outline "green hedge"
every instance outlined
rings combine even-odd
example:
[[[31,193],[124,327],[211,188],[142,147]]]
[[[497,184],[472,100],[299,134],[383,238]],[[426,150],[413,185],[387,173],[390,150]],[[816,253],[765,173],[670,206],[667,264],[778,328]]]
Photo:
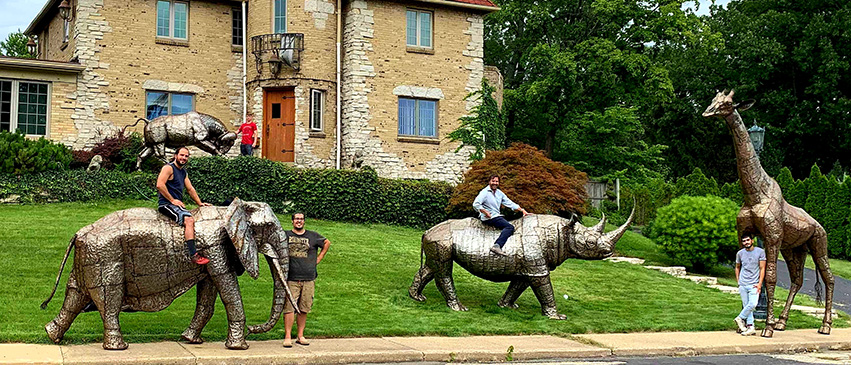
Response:
[[[204,201],[216,204],[237,196],[245,200],[267,202],[279,213],[303,212],[310,218],[369,223],[383,223],[417,227],[429,227],[446,219],[445,209],[453,188],[446,183],[414,180],[398,180],[379,178],[374,170],[367,167],[360,171],[324,169],[298,169],[281,163],[250,157],[227,159],[219,157],[199,157],[191,159],[187,169],[194,186]],[[151,199],[155,197],[155,173],[125,173],[118,171],[100,171],[91,175],[79,170],[38,173],[19,177],[9,174],[0,174],[0,198],[13,194],[21,196],[23,202],[84,201],[106,198],[136,198]]]
[[[26,138],[22,133],[10,133],[3,130],[0,134],[0,173],[22,174],[35,173],[52,170],[60,170],[67,169],[72,159],[70,150],[65,146],[59,143],[54,143],[42,137],[36,140]]]

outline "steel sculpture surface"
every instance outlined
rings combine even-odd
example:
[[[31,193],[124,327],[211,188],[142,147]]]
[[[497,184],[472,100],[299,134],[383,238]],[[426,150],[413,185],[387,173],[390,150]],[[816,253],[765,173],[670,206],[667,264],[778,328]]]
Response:
[[[830,334],[832,321],[832,300],[834,285],[834,278],[829,268],[826,232],[820,224],[802,209],[791,205],[784,200],[779,185],[762,168],[740,115],[737,110],[744,111],[754,104],[752,100],[737,104],[733,103],[734,91],[718,93],[703,114],[704,117],[715,117],[723,119],[732,134],[736,156],[738,172],[744,195],[744,203],[737,217],[737,229],[740,238],[743,233],[754,233],[764,238],[767,261],[765,279],[767,302],[767,316],[766,325],[762,333],[762,337],[772,337],[774,330],[784,330],[788,319],[790,307],[797,292],[803,284],[804,265],[807,252],[811,253],[819,274],[825,283],[826,289],[825,312],[822,325],[818,332],[824,334]],[[773,317],[774,293],[777,277],[777,265],[778,253],[782,253],[790,274],[791,286],[785,306],[778,320]],[[816,288],[820,290],[817,276]]]
[[[221,296],[229,323],[226,346],[232,349],[246,349],[245,332],[258,333],[269,331],[277,322],[284,308],[288,267],[288,252],[284,231],[269,205],[264,203],[236,201],[227,207],[201,207],[193,211],[198,248],[211,262],[206,265],[196,265],[190,260],[183,242],[184,229],[151,208],[135,208],[114,212],[79,230],[68,246],[53,292],[41,306],[44,310],[54,294],[71,249],[75,249],[73,268],[67,281],[65,299],[58,315],[45,326],[49,339],[59,343],[77,315],[85,310],[99,310],[104,324],[103,349],[118,350],[127,348],[119,327],[119,314],[123,311],[159,311],[170,305],[175,299],[197,284],[197,300],[195,314],[182,337],[191,343],[202,343],[201,331],[213,314],[216,296]],[[258,275],[258,253],[262,253],[269,263],[274,280],[273,303],[269,320],[264,324],[246,327],[244,309],[237,276],[246,270],[255,280]]]
[[[542,314],[553,319],[566,319],[564,315],[558,313],[549,274],[568,258],[591,259],[602,259],[612,255],[615,245],[632,221],[634,209],[627,222],[615,230],[604,234],[605,216],[595,227],[585,227],[573,220],[551,215],[530,215],[511,222],[516,228],[514,235],[510,237],[503,249],[507,256],[494,255],[489,249],[501,231],[484,225],[480,220],[473,218],[445,221],[426,231],[422,238],[422,251],[425,255],[425,265],[421,267],[409,289],[409,294],[414,300],[421,301],[427,300],[422,293],[425,286],[433,279],[450,308],[457,311],[467,311],[466,307],[461,304],[456,293],[452,275],[453,261],[474,275],[489,281],[500,282],[510,281],[508,289],[497,305],[504,307],[517,308],[516,300],[530,286],[542,306]]]
[[[221,121],[210,115],[194,112],[190,112],[182,115],[166,115],[158,117],[150,121],[141,117],[136,123],[140,121],[145,121],[144,134],[145,148],[138,154],[136,168],[140,169],[142,160],[156,153],[160,159],[165,160],[165,147],[174,148],[188,146],[195,146],[204,151],[213,155],[224,155],[231,149],[237,137],[235,133],[229,131]]]

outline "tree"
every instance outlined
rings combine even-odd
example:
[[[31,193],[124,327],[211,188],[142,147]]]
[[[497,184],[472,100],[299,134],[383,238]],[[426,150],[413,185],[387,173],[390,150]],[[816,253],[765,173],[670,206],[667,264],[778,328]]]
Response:
[[[472,207],[473,201],[481,189],[486,186],[491,175],[496,174],[501,175],[500,188],[516,203],[530,212],[569,215],[576,213],[585,213],[586,195],[584,185],[587,180],[586,174],[560,162],[550,160],[539,150],[526,144],[516,143],[502,151],[490,151],[485,158],[472,164],[470,169],[464,176],[464,181],[456,186],[446,211],[455,217],[471,216],[475,213]]]
[[[5,41],[0,41],[0,51],[3,55],[11,57],[30,58],[34,58],[34,55],[30,54],[27,48],[27,45],[29,38],[19,30],[16,32],[10,33]]]
[[[471,156],[471,160],[475,161],[483,159],[486,150],[501,150],[505,148],[505,117],[493,96],[495,88],[488,83],[486,79],[482,79],[482,88],[468,95],[465,100],[474,99],[479,101],[478,105],[472,110],[472,115],[460,117],[461,124],[459,128],[449,134],[448,138],[452,141],[462,141],[456,152],[465,146],[474,146],[476,150]]]

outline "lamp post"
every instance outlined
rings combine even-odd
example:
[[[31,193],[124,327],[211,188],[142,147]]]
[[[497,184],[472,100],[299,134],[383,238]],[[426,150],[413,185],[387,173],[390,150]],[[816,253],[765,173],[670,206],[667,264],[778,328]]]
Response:
[[[758,160],[759,159],[759,155],[764,146],[765,128],[757,126],[755,119],[754,121],[754,125],[748,129],[748,133],[755,151]],[[763,281],[759,295],[758,302],[753,314],[755,319],[767,319],[767,297],[764,290],[765,286]],[[763,247],[762,241],[758,236],[757,238],[757,247]]]
[[[29,37],[29,39],[26,46],[28,51],[31,56],[35,57],[37,56],[36,51],[37,53],[37,44],[34,39],[33,37]]]
[[[765,132],[765,128],[757,126],[756,121],[754,121],[754,125],[748,129],[748,133],[754,148],[758,157],[763,148]]]
[[[70,12],[71,8],[67,0],[62,0],[62,1],[59,6],[59,13],[60,17],[64,20],[68,20],[70,17]]]

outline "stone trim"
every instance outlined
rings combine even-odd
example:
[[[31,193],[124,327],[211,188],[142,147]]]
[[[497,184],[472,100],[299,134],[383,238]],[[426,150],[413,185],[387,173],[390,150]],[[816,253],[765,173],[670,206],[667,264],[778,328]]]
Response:
[[[407,47],[406,45],[406,51],[410,53],[417,53],[421,54],[434,55],[435,53],[434,48],[418,47],[408,45]]]
[[[401,136],[400,136],[398,136],[397,139],[398,142],[409,143],[413,143],[432,144],[439,145],[441,142],[441,140],[435,137],[432,138],[428,137]]]
[[[400,96],[424,99],[428,99],[441,100],[445,98],[443,91],[439,88],[432,88],[416,86],[401,85],[394,88],[393,95]]]
[[[143,89],[147,90],[164,91],[178,93],[187,93],[200,94],[204,93],[204,89],[202,87],[195,85],[183,83],[168,82],[160,80],[146,80],[143,84]]]
[[[189,47],[189,41],[187,40],[176,39],[172,38],[168,38],[156,37],[155,42],[157,44],[176,46],[185,47]]]
[[[314,19],[314,25],[315,29],[322,30],[326,29],[326,24],[331,15],[335,14],[335,3],[325,0],[305,0],[304,7],[304,12],[311,14]]]

